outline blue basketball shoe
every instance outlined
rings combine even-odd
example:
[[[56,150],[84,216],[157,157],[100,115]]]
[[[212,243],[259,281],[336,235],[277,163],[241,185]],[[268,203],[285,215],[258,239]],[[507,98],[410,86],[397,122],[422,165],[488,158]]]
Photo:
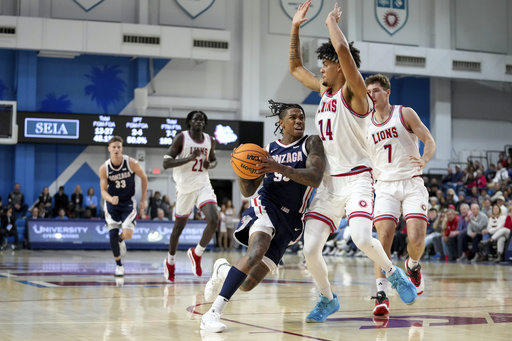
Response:
[[[336,312],[340,309],[340,305],[336,294],[333,293],[334,298],[330,302],[327,297],[321,296],[320,300],[315,307],[306,318],[306,322],[311,323],[317,323],[324,322],[328,316]]]
[[[413,304],[417,297],[417,292],[416,287],[407,277],[402,269],[398,267],[394,266],[395,270],[392,275],[387,278],[390,283],[392,283],[392,288],[397,290],[399,294],[402,301],[407,304]],[[385,272],[383,269],[382,271],[384,274]]]

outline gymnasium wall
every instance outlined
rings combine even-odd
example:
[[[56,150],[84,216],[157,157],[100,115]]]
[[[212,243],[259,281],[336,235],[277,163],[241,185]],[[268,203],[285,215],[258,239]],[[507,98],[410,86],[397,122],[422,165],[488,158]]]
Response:
[[[113,0],[98,1],[93,7],[82,7],[95,2],[74,0],[23,1],[5,0],[0,3],[0,15],[16,15],[66,19],[151,24],[229,30],[232,35],[230,62],[176,59],[151,61],[146,58],[83,55],[70,59],[37,57],[37,52],[8,49],[0,49],[0,100],[16,100],[20,110],[84,113],[107,113],[111,115],[134,115],[133,89],[148,86],[150,96],[178,99],[179,105],[148,108],[147,115],[183,117],[196,106],[197,98],[219,101],[233,101],[235,109],[204,109],[214,119],[245,119],[265,122],[265,142],[274,139],[275,120],[267,117],[267,99],[303,103],[308,115],[306,132],[315,133],[311,118],[320,97],[299,84],[288,72],[288,47],[291,16],[287,1],[262,0],[256,5],[250,0],[215,0],[194,18],[173,0],[158,0],[145,2]],[[344,12],[340,25],[350,40],[387,43],[408,46],[437,47],[508,54],[512,54],[512,24],[506,19],[512,17],[512,5],[506,0],[475,1],[452,1],[448,6],[444,0],[429,1],[409,0],[409,16],[406,25],[393,35],[387,34],[375,20],[374,0],[338,0]],[[15,146],[0,145],[0,166],[0,193],[5,203],[14,183],[20,182],[28,204],[33,204],[44,186],[51,186],[52,193],[61,185],[66,186],[66,193],[71,194],[76,184],[80,184],[84,193],[91,185],[99,195],[98,167],[108,156],[106,148],[41,144],[35,145],[19,144]],[[512,95],[510,84],[505,84],[503,91],[494,91],[487,86],[469,86],[463,81],[453,81],[452,88],[453,146],[437,146],[452,149],[455,158],[460,148],[498,148],[510,142],[508,136],[490,132],[511,125],[506,109],[510,107]],[[431,83],[429,78],[395,75],[392,80],[391,103],[413,107],[426,125],[430,126],[432,112],[430,107]],[[301,30],[302,42],[329,37],[324,21],[336,0],[314,0],[309,22]],[[219,152],[220,166],[211,172],[211,178],[235,180],[229,165],[229,153]],[[163,189],[173,197],[173,184],[167,174],[150,176],[150,190]],[[160,168],[164,149],[145,149],[144,169]],[[467,105],[468,101],[483,104],[492,93],[492,115],[473,113],[477,106]],[[467,22],[474,22],[474,11],[478,11],[479,27],[488,26],[505,34],[491,34],[468,27]],[[242,110],[249,97],[255,105],[250,115]],[[250,4],[259,10],[250,17],[242,11]],[[245,98],[242,91],[253,83],[255,91]],[[134,155],[140,150],[127,147],[127,154]],[[440,7],[447,9],[441,16],[436,12]],[[247,69],[257,69],[256,74],[246,74]],[[463,130],[476,127],[468,136]],[[482,11],[484,4],[493,10]],[[141,3],[148,5],[141,9]]]

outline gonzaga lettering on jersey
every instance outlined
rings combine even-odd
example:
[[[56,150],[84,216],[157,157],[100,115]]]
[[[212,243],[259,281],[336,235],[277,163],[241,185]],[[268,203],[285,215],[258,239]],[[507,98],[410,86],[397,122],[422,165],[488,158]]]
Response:
[[[105,162],[107,175],[108,185],[107,191],[112,196],[119,196],[119,206],[127,206],[133,204],[132,198],[135,196],[135,175],[129,165],[129,156],[123,154],[123,160],[120,166],[116,167],[113,166],[110,159]]]
[[[192,155],[193,151],[197,149],[201,152],[201,155],[194,160],[178,167],[173,168],[173,178],[176,183],[177,192],[185,193],[189,193],[199,189],[206,185],[210,185],[208,170],[203,167],[204,160],[207,160],[209,156],[212,144],[210,135],[203,133],[203,142],[198,142],[192,139],[188,131],[182,131],[183,141],[183,147],[181,152],[177,156],[177,158],[186,158]]]
[[[385,122],[376,123],[373,112],[368,130],[368,141],[371,154],[374,165],[374,172],[377,180],[386,181],[391,181],[409,179],[423,173],[414,167],[409,160],[409,156],[414,156],[420,159],[419,148],[419,144],[417,136],[405,126],[402,114],[403,106],[392,106],[391,114]]]
[[[334,94],[330,93],[330,87],[323,95],[315,116],[315,121],[317,130],[323,142],[327,161],[326,166],[325,173],[331,175],[337,175],[351,172],[352,168],[363,166],[369,170],[370,165],[368,148],[366,138],[366,133],[370,117],[369,113],[364,115],[360,115],[353,111],[343,97],[342,88]],[[370,113],[374,107],[373,101],[369,95],[367,95],[367,100]],[[361,171],[365,170],[365,168],[358,170]]]
[[[295,182],[279,173],[266,173],[263,182],[263,186],[258,192],[258,194],[270,200],[287,213],[292,212],[304,213],[312,193],[313,188]],[[305,136],[292,144],[286,145],[282,144],[279,140],[270,143],[266,148],[274,160],[279,163],[294,168],[306,168],[307,153],[305,145],[308,136]]]

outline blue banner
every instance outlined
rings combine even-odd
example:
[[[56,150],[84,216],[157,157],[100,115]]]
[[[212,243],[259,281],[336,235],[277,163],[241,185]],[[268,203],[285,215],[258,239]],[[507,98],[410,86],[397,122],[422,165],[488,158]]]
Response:
[[[110,249],[109,236],[109,231],[105,224],[105,220],[67,219],[69,220],[51,219],[28,219],[27,223],[30,245],[31,249]],[[161,221],[141,220],[136,222],[138,223],[131,240],[126,240],[127,249],[140,249],[153,250],[168,249],[170,236],[174,225],[174,221]],[[201,238],[203,231],[206,226],[206,221],[194,220],[190,220],[181,235],[178,248],[184,250],[197,245]],[[213,241],[210,241],[207,249],[213,248]]]

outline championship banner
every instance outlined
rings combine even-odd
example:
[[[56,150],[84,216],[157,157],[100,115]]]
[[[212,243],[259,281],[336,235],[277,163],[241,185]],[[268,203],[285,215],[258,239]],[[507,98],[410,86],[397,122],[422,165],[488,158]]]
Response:
[[[375,0],[375,15],[378,23],[389,35],[393,35],[405,26],[408,18],[409,6],[408,0]]]

